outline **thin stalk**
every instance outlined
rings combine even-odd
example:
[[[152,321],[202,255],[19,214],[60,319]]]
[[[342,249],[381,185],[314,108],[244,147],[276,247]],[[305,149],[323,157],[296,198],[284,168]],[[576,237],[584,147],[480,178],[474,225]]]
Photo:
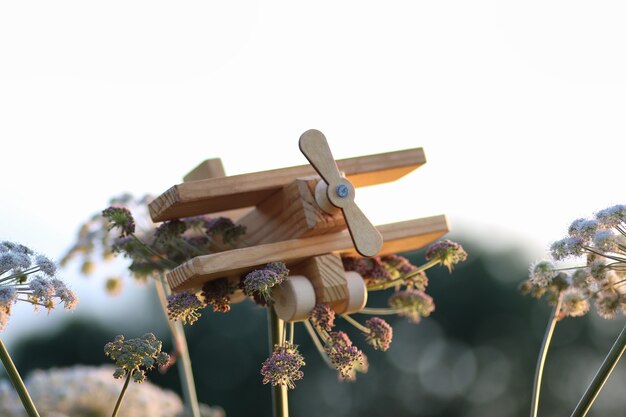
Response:
[[[129,372],[121,392],[114,409],[111,417],[116,417],[119,411],[122,401],[124,397],[130,381],[133,371],[132,371],[130,372]]]
[[[290,345],[293,345],[294,341],[294,330],[295,324],[292,320],[290,323],[289,330],[289,341]]]
[[[171,321],[167,315],[167,297],[169,289],[161,273],[155,281],[155,285],[162,310],[163,311],[174,343],[180,359],[177,365],[185,407],[188,413],[192,417],[200,417],[200,413],[191,362],[183,326],[180,321]]]
[[[412,277],[424,271],[441,263],[440,259],[433,259],[422,265],[418,267],[414,270],[409,273],[392,280],[379,284],[375,284],[367,287],[367,291],[374,291],[387,289],[400,284],[407,279]]]
[[[558,320],[558,314],[559,314],[562,302],[562,296],[559,295],[557,302],[552,311],[549,319],[537,362],[532,395],[530,417],[537,417],[541,385],[544,366],[547,354],[556,323]]]
[[[17,392],[24,407],[29,417],[40,417],[23,381],[20,376],[2,340],[0,338],[0,358],[14,387]]]
[[[284,333],[284,321],[279,318],[274,310],[273,305],[270,303],[267,308],[268,312],[268,323],[270,356],[273,353],[274,345],[280,345],[282,341]],[[279,384],[279,385],[272,387],[273,417],[289,417],[288,406],[287,386]]]
[[[341,317],[343,318],[355,327],[361,331],[367,334],[371,331],[366,327],[358,322],[347,314],[342,314]]]
[[[318,351],[327,365],[332,368],[333,368],[332,364],[329,357],[326,353],[318,336],[309,321],[310,320],[306,320],[302,323],[304,323],[306,329],[314,343]]]
[[[402,308],[365,308],[357,312],[359,313],[371,315],[392,315],[404,312],[406,310]]]
[[[571,417],[585,417],[601,390],[626,349],[626,325],[622,330],[598,371],[571,415]]]

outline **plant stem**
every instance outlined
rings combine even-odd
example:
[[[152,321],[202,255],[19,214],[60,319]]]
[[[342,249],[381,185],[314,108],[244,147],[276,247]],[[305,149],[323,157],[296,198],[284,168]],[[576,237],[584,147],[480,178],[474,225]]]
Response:
[[[626,325],[622,330],[608,354],[602,364],[600,368],[577,405],[571,416],[572,417],[584,417],[592,406],[597,396],[626,349]]]
[[[365,308],[361,310],[357,313],[372,315],[392,315],[400,313],[406,310],[402,308]]]
[[[270,303],[267,308],[268,312],[268,322],[270,355],[273,353],[274,345],[280,345],[283,338],[285,325],[284,321],[279,318],[274,310],[272,303]],[[288,406],[287,386],[278,384],[272,388],[273,417],[289,417]]]
[[[329,367],[333,368],[332,364],[327,354],[324,349],[320,340],[309,320],[305,320],[304,323],[306,329],[314,343],[315,346],[325,362]]]
[[[418,267],[414,270],[404,275],[390,281],[385,282],[380,284],[375,284],[367,287],[367,291],[372,291],[383,290],[394,286],[403,282],[407,279],[419,274],[419,273],[437,265],[442,262],[438,259],[433,259]]]
[[[539,402],[540,392],[544,366],[547,354],[556,323],[558,320],[558,314],[559,314],[562,302],[562,295],[559,295],[558,299],[551,313],[545,333],[537,362],[532,395],[530,417],[537,417]]]
[[[371,331],[366,327],[361,324],[347,314],[342,314],[341,317],[343,318],[355,327],[361,331],[367,334]]]
[[[17,392],[26,411],[29,417],[40,417],[31,398],[4,344],[0,338],[0,358],[14,387]]]
[[[165,281],[162,273],[155,280],[155,285],[162,310],[163,311],[175,346],[180,358],[177,365],[186,411],[192,417],[200,417],[200,413],[191,362],[183,326],[180,321],[170,321],[167,315],[167,296],[169,292],[169,288]]]
[[[130,381],[132,375],[134,371],[130,371],[132,372],[129,372],[121,392],[114,409],[111,417],[116,417],[119,411],[122,401],[124,397]]]

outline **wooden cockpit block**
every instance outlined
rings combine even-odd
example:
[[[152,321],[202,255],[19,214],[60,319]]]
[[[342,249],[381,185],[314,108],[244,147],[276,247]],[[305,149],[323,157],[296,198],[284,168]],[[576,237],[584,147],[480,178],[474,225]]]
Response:
[[[245,245],[249,246],[327,233],[338,232],[346,228],[346,224],[343,216],[339,210],[334,214],[328,214],[321,209],[315,200],[314,193],[315,186],[320,177],[313,180],[297,179],[274,193],[237,221],[237,224],[246,226]]]
[[[306,260],[300,264],[296,265],[290,269],[290,275],[304,275],[309,279],[313,286],[317,303],[331,305],[344,300],[348,297],[348,291],[346,278],[341,257],[337,254],[327,254],[316,256]]]
[[[204,179],[186,182],[173,186],[149,204],[149,210],[153,221],[157,222],[203,214],[208,214],[237,208],[254,206],[297,178],[312,176],[316,174],[310,165],[299,166],[225,177]],[[394,181],[426,163],[424,151],[420,148],[406,150],[346,159],[336,161],[338,167],[355,187],[360,187]]]
[[[167,278],[170,288],[174,291],[199,288],[205,282],[222,277],[247,273],[270,262],[281,261],[291,265],[296,264],[310,257],[327,253],[336,253],[357,256],[350,236],[347,230],[339,232],[295,239],[226,251],[194,258],[182,264],[168,273]],[[447,233],[450,229],[445,214],[431,217],[378,226],[376,227],[382,235],[384,243],[379,255],[404,252],[421,248]]]

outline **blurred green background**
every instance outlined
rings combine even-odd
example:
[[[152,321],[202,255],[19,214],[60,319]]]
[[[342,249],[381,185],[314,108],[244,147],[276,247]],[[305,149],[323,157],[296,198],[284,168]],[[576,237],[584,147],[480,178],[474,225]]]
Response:
[[[367,346],[359,332],[341,319],[336,320],[369,357],[370,368],[368,374],[359,374],[356,382],[339,382],[335,371],[325,366],[302,325],[296,326],[296,341],[306,359],[305,376],[289,394],[291,414],[298,417],[337,416],[376,416],[491,417],[524,416],[528,414],[535,363],[550,309],[545,302],[520,295],[517,286],[527,276],[528,256],[521,248],[486,249],[470,237],[452,235],[451,239],[462,243],[469,255],[467,262],[458,265],[451,275],[442,267],[427,271],[430,281],[427,292],[435,299],[436,311],[417,325],[395,316],[385,316],[394,329],[394,340],[388,352],[374,351]],[[234,305],[228,314],[217,314],[206,308],[200,321],[186,328],[200,402],[222,406],[229,417],[271,415],[270,387],[262,384],[259,369],[268,354],[266,310],[249,301]],[[557,325],[546,368],[540,416],[569,415],[622,326],[623,318],[610,321],[599,319],[593,311],[588,316],[576,319],[567,318]],[[108,363],[103,354],[103,345],[121,331],[95,319],[78,316],[70,319],[57,330],[20,337],[12,349],[17,367],[25,374],[32,370],[75,365]],[[616,370],[592,410],[591,416],[624,416],[623,388],[626,384],[626,369],[622,363]],[[149,299],[149,309],[132,316],[135,334],[125,333],[130,338],[151,330],[164,340],[165,350],[172,350],[164,320],[151,286],[146,286],[141,296]],[[180,392],[177,371],[173,368],[165,374],[151,373],[148,379],[157,384]],[[386,291],[370,293],[369,306],[386,306]],[[423,262],[423,251],[405,254],[415,265]],[[354,315],[362,322],[369,316]]]

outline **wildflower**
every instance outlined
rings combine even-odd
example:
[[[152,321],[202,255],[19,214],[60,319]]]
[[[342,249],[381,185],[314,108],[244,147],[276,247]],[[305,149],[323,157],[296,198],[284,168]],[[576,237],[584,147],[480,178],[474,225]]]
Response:
[[[393,279],[394,277],[390,271],[390,269],[382,262],[380,257],[361,258],[359,257],[343,257],[342,261],[345,271],[354,271],[360,274],[364,279],[367,285],[371,285],[379,283],[383,283]]]
[[[369,369],[369,362],[367,356],[361,351],[362,357],[362,362],[356,363],[352,370],[347,373],[346,375],[338,374],[339,381],[347,381],[352,382],[356,381],[357,373],[367,373]]]
[[[393,335],[393,328],[385,321],[378,317],[374,317],[366,321],[366,326],[369,330],[369,333],[366,333],[366,340],[371,346],[378,350],[385,351],[389,348]]]
[[[590,275],[597,281],[601,281],[605,279],[609,270],[604,260],[598,259],[592,262],[589,266]]]
[[[135,224],[134,219],[132,215],[128,209],[123,207],[110,207],[102,211],[102,216],[107,219],[110,223],[108,229],[119,228],[120,230],[120,236],[124,237],[132,235],[135,231]]]
[[[198,311],[203,305],[196,295],[189,292],[184,291],[179,293],[171,294],[167,299],[167,311],[169,319],[175,321],[179,319],[185,324],[192,324],[196,322],[201,315]]]
[[[50,260],[50,259],[43,255],[37,255],[35,258],[35,263],[43,273],[49,277],[53,277],[56,273],[57,268],[55,263]]]
[[[148,369],[152,369],[155,363],[159,365],[165,365],[169,360],[169,355],[161,351],[162,343],[151,333],[146,333],[141,338],[137,338],[125,340],[124,335],[118,335],[113,342],[109,342],[104,346],[104,354],[116,362],[116,369],[113,376],[118,379],[137,373],[138,377],[134,377],[134,381],[140,383],[145,380],[145,374],[142,368]]]
[[[326,330],[326,331],[330,332],[334,326],[335,315],[335,311],[333,310],[325,304],[319,304],[315,305],[314,309],[312,310],[310,318],[312,322],[317,328]]]
[[[429,295],[421,291],[412,289],[408,289],[401,291],[397,291],[389,298],[388,303],[392,308],[397,310],[399,315],[402,316],[407,317],[410,322],[415,323],[419,323],[422,317],[427,317],[434,311],[435,307],[433,300]]]
[[[592,281],[592,277],[588,268],[579,268],[573,273],[571,277],[572,283],[575,287],[584,288],[588,286]]]
[[[600,292],[596,298],[595,302],[595,306],[598,313],[602,318],[607,319],[611,319],[615,318],[617,314],[621,309],[620,295],[616,292],[611,290],[609,291],[604,291]]]
[[[466,260],[467,258],[467,254],[460,244],[447,240],[434,243],[428,247],[425,257],[427,261],[437,260],[447,267],[450,272],[452,269],[453,265]]]
[[[584,248],[584,243],[582,239],[577,237],[567,237],[555,242],[550,246],[550,250],[552,257],[556,260],[561,260],[566,258],[570,256],[579,256],[583,254]]]
[[[56,300],[63,302],[66,309],[73,309],[76,305],[78,300],[75,294],[59,279],[55,277],[56,265],[48,258],[35,252],[23,245],[12,242],[5,241],[0,243],[0,330],[5,328],[11,313],[11,306],[18,301],[29,302],[34,305],[36,310],[39,305],[44,306],[49,310],[54,308]],[[18,298],[19,294],[24,298]]]
[[[593,238],[593,242],[595,247],[601,251],[606,252],[614,252],[618,250],[618,245],[617,236],[610,230],[600,230],[596,232]]]
[[[548,261],[540,261],[530,266],[530,270],[529,279],[532,284],[538,287],[546,287],[551,284],[553,279],[557,276],[557,272],[554,265]]]
[[[408,259],[398,255],[387,255],[380,258],[382,263],[385,265],[388,270],[396,271],[401,275],[406,275],[418,269],[408,261]]]
[[[246,227],[241,225],[235,225],[231,219],[224,217],[218,217],[216,218],[211,218],[205,221],[205,227],[206,233],[212,236],[221,236],[222,240],[226,244],[231,244],[236,242],[246,231]]]
[[[582,218],[573,221],[568,230],[570,237],[578,238],[586,242],[591,239],[599,228],[599,224],[597,220],[590,220]]]
[[[325,350],[333,366],[338,370],[341,377],[345,378],[349,378],[357,365],[363,365],[364,361],[363,354],[357,347],[353,345],[347,334],[341,331],[337,332],[331,332],[329,338],[326,342]]]
[[[626,205],[619,204],[602,210],[596,213],[596,218],[600,224],[604,227],[609,228],[617,227],[618,226],[626,221]]]
[[[577,288],[569,288],[563,292],[562,297],[562,307],[561,311],[562,316],[578,317],[586,314],[589,310],[589,303],[583,292]]]
[[[257,292],[260,295],[266,300],[271,300],[271,288],[283,282],[286,276],[281,274],[277,274],[273,269],[264,268],[264,269],[255,270],[246,275],[243,282],[243,290],[245,294],[250,296]]]
[[[274,386],[286,386],[291,389],[295,388],[295,381],[302,379],[304,373],[299,369],[305,365],[303,356],[299,353],[297,345],[293,345],[289,342],[285,342],[284,346],[276,345],[270,357],[263,362],[260,373],[263,377],[263,383],[266,384],[270,383]]]
[[[212,280],[205,283],[202,288],[202,297],[204,298],[204,302],[208,305],[213,305],[213,312],[226,312],[230,311],[230,297],[236,289],[236,285],[232,284],[228,278],[219,278],[221,279]]]
[[[266,269],[270,270],[280,276],[284,279],[285,278],[289,275],[289,270],[284,262],[271,262],[266,265],[265,268]]]

